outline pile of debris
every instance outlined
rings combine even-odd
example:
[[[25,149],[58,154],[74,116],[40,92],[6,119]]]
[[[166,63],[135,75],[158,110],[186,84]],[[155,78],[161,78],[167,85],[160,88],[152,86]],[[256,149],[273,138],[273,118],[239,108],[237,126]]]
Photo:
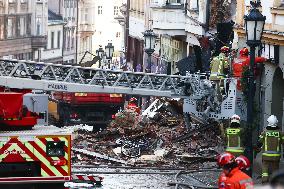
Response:
[[[94,133],[87,130],[78,130],[76,136],[73,140],[73,163],[90,164],[128,164],[138,166],[150,166],[183,167],[200,167],[198,168],[215,166],[215,158],[222,146],[222,140],[219,133],[218,124],[214,123],[208,124],[201,123],[192,119],[190,126],[186,127],[182,110],[182,102],[179,100],[173,100],[157,99],[148,109],[144,111],[142,115],[138,115],[134,112],[130,110],[119,112],[107,129]]]

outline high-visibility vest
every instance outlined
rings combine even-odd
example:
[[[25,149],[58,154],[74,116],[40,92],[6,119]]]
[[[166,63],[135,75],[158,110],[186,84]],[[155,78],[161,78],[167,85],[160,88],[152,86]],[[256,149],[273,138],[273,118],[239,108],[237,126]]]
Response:
[[[281,146],[284,140],[284,137],[282,133],[278,130],[270,130],[262,133],[259,137],[263,144],[263,148],[262,146],[263,151],[262,156],[266,158],[268,160],[279,160],[281,157]]]
[[[241,140],[241,128],[227,128],[226,131],[227,143],[227,147],[225,151],[234,153],[234,152],[238,153],[242,153],[244,152],[244,148],[242,147]]]
[[[218,57],[213,58],[213,59],[210,64],[211,72],[210,76],[210,80],[219,80],[223,78],[224,78],[224,69],[228,68],[229,66],[227,58],[223,55],[220,54]]]

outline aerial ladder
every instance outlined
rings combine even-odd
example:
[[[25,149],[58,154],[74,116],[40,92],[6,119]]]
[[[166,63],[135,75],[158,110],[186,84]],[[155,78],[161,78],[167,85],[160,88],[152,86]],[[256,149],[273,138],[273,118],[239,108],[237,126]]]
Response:
[[[214,84],[208,79],[208,75],[200,73],[188,74],[186,76],[157,74],[99,69],[87,67],[73,66],[21,60],[0,59],[0,86],[6,89],[23,91],[28,90],[52,91],[86,93],[101,93],[122,94],[146,96],[174,98],[182,98],[184,101],[183,108],[185,113],[194,115],[205,120],[213,119],[217,121],[227,119],[236,113],[245,119],[246,112],[241,93],[237,89],[237,80],[233,78],[229,78],[224,81],[228,87],[224,90],[227,92],[220,97],[216,89]],[[62,189],[64,182],[71,180],[71,133],[62,129],[50,126],[46,127],[36,126],[29,130],[21,130],[22,126],[29,127],[34,126],[35,122],[35,115],[32,113],[39,113],[28,109],[29,114],[23,115],[23,104],[22,99],[26,92],[15,93],[3,92],[0,95],[0,103],[2,101],[0,119],[7,115],[6,110],[11,110],[10,115],[18,115],[8,120],[0,120],[11,126],[15,126],[16,121],[19,124],[16,131],[3,131],[1,123],[0,142],[0,187],[7,188],[46,188]],[[9,95],[9,102],[6,100]]]
[[[40,62],[10,59],[0,59],[0,86],[4,86],[10,88],[50,91],[93,93],[101,93],[122,94],[146,96],[176,98],[181,98],[185,100],[183,106],[184,112],[206,120],[213,119],[218,121],[230,118],[234,114],[239,114],[245,121],[246,117],[246,107],[241,92],[237,88],[237,79],[233,78],[229,78],[225,79],[225,92],[220,99],[215,84],[209,80],[208,75],[203,73],[185,74],[187,76],[158,74],[151,73],[124,71],[120,71],[105,69],[99,69],[88,67],[73,66]]]

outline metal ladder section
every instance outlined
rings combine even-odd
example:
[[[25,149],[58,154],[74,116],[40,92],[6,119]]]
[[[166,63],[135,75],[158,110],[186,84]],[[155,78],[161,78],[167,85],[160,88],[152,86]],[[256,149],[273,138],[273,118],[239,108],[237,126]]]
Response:
[[[7,59],[0,59],[0,85],[11,88],[28,89],[35,89],[49,91],[78,92],[112,93],[148,96],[154,96],[178,98],[188,98],[192,95],[198,98],[208,92],[203,91],[198,87],[193,91],[191,95],[185,92],[187,84],[199,85],[201,80],[201,74],[188,74],[187,76],[169,75],[148,73],[99,69],[95,69],[90,67],[85,67],[65,65],[21,60]]]

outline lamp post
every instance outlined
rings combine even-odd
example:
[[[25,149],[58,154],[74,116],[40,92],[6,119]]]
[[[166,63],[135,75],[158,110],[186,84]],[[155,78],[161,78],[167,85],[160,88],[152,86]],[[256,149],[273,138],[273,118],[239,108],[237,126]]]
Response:
[[[254,99],[255,91],[254,73],[255,53],[255,48],[260,45],[261,45],[261,39],[264,28],[266,17],[262,15],[258,9],[256,9],[260,6],[260,2],[256,2],[250,1],[251,7],[249,14],[244,16],[246,37],[247,44],[250,48],[250,62],[249,69],[248,84],[249,82],[248,88],[249,86],[248,90],[247,113],[247,126],[248,136],[246,144],[246,154],[250,161],[251,161],[251,165],[253,165],[253,156],[252,133],[252,128],[254,119],[253,114]],[[249,174],[252,175],[252,169],[250,169]]]
[[[99,58],[99,69],[101,66],[101,61],[103,57],[104,51],[101,45],[100,45],[98,50],[96,50],[96,54]]]
[[[151,57],[152,53],[156,50],[154,50],[155,46],[155,41],[157,37],[155,33],[154,34],[153,30],[145,30],[147,31],[143,32],[144,38],[144,49],[145,51],[148,55],[148,60],[149,72],[151,72]]]
[[[114,50],[114,45],[113,47],[112,43],[108,43],[108,44],[109,45],[105,46],[106,58],[107,59],[109,60],[109,64],[108,66],[110,69],[110,64],[112,63],[112,59]]]

